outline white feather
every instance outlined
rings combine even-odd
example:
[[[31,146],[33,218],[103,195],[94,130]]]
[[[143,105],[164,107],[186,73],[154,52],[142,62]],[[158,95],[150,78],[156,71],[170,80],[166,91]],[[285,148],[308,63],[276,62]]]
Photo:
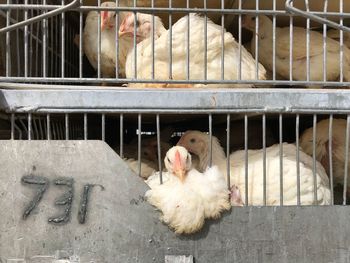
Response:
[[[189,79],[193,80],[204,79],[204,74],[205,62],[204,58],[205,52],[204,25],[205,21],[203,17],[192,13],[180,19],[172,27],[172,78],[175,80],[185,80],[187,77],[187,61],[186,57],[187,51],[187,21],[189,17],[190,30]],[[221,80],[221,26],[215,24],[208,19],[207,26],[207,79],[212,80]],[[169,80],[169,30],[161,34],[159,38],[155,39],[154,52],[154,62],[155,66],[154,77],[158,80]],[[224,80],[237,80],[239,67],[239,44],[236,42],[231,33],[224,31],[224,46],[225,50],[224,61]],[[152,42],[150,37],[141,42],[137,46],[137,77],[144,79],[152,79]],[[249,52],[241,45],[241,53],[242,57],[241,66],[241,78],[244,80],[252,80],[256,78],[255,71],[255,61]],[[126,77],[131,79],[134,75],[134,50],[132,50],[127,57],[126,66]],[[211,87],[252,87],[252,85],[212,84],[207,85],[197,84],[193,87],[201,87],[206,86]],[[265,75],[266,71],[262,65],[258,63],[259,71],[258,79],[265,79]]]

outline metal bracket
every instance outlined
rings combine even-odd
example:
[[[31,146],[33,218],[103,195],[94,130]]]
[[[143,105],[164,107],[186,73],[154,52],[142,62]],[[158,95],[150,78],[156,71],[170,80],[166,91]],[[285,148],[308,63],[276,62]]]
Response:
[[[31,18],[6,27],[0,29],[0,34],[4,33],[9,32],[18,28],[34,23],[43,19],[49,18],[60,14],[70,9],[80,6],[80,0],[75,0],[70,3],[59,8],[43,14]]]
[[[350,28],[339,24],[325,18],[323,18],[314,14],[313,14],[309,11],[308,2],[309,1],[306,1],[306,5],[307,11],[303,11],[299,9],[294,7],[293,4],[294,0],[286,0],[285,6],[285,10],[289,13],[296,15],[298,15],[311,20],[318,22],[322,24],[325,24],[335,29],[341,30],[350,33]]]

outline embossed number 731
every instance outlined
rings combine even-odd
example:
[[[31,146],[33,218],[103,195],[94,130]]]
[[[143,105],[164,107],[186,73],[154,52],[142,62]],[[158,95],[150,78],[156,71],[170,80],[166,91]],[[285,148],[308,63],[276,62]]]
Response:
[[[60,197],[55,201],[55,204],[64,206],[64,213],[58,216],[49,218],[48,221],[51,223],[60,224],[64,224],[68,222],[70,218],[72,203],[74,195],[74,182],[73,178],[63,177],[54,180],[54,184],[58,186],[64,186],[68,188],[66,192]],[[21,178],[22,183],[32,185],[36,185],[37,189],[36,193],[25,209],[23,216],[24,221],[38,205],[49,186],[49,181],[46,177],[31,175],[26,175]],[[88,199],[91,188],[95,185],[90,184],[86,184],[83,188],[81,200],[79,205],[78,218],[79,223],[84,224],[86,220],[87,209],[88,205]],[[101,186],[102,190],[104,188]]]

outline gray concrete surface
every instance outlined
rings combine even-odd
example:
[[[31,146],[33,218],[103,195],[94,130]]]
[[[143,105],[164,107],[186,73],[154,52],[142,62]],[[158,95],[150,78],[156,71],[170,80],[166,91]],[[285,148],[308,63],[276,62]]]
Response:
[[[0,141],[0,216],[0,263],[17,262],[105,262],[109,263],[118,262],[165,262],[165,256],[178,255],[193,256],[196,263],[209,262],[350,262],[350,229],[348,221],[350,217],[350,207],[294,207],[236,208],[224,215],[220,220],[207,222],[201,233],[190,236],[177,236],[158,220],[159,214],[142,199],[147,186],[125,166],[118,156],[104,142],[94,141]],[[49,223],[48,218],[64,214],[65,205],[55,205],[55,201],[64,195],[70,187],[55,185],[55,178],[70,177],[74,179],[72,206],[69,222],[59,224]],[[42,176],[49,181],[49,185],[37,207],[23,220],[23,213],[39,187],[21,182],[22,177],[29,175]],[[86,220],[84,224],[78,223],[78,214],[83,188],[87,184],[95,184],[90,193],[87,206]]]

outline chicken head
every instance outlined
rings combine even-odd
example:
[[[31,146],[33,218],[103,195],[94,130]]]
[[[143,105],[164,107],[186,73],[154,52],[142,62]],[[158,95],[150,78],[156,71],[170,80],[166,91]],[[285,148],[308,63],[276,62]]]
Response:
[[[101,31],[105,30],[106,29],[112,29],[115,27],[116,23],[116,12],[114,11],[101,11]],[[115,2],[105,2],[101,4],[101,7],[116,7],[116,6]]]
[[[136,42],[138,43],[151,36],[152,30],[152,21],[153,23],[152,15],[148,14],[141,13],[137,13],[136,18]],[[134,37],[135,25],[135,17],[133,14],[129,13],[123,20],[119,28],[119,37]],[[157,39],[165,29],[160,18],[154,15],[154,35]]]
[[[175,146],[171,148],[170,148],[166,155],[164,161],[166,169],[167,167],[168,172],[173,174],[179,178],[182,182],[185,180],[187,173],[191,168],[192,165],[191,160],[191,156],[185,148],[180,146]]]

